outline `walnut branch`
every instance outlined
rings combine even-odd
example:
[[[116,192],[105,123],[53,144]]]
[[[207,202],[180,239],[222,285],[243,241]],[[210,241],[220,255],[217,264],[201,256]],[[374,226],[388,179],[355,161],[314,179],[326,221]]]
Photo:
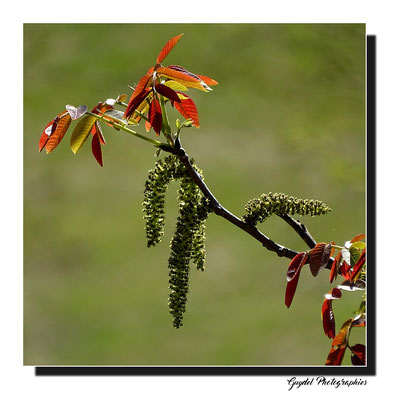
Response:
[[[293,259],[299,252],[295,251],[277,243],[258,230],[256,226],[242,220],[223,207],[219,202],[193,167],[186,152],[183,148],[180,147],[171,151],[169,148],[169,152],[173,153],[183,164],[195,183],[210,202],[211,209],[216,215],[220,216],[247,233],[258,241],[268,250],[274,252],[280,257],[287,257],[285,258]],[[300,221],[297,221],[287,214],[280,214],[279,216],[291,226],[310,248],[314,248],[316,243],[307,229]],[[325,268],[330,269],[333,261],[332,257]]]

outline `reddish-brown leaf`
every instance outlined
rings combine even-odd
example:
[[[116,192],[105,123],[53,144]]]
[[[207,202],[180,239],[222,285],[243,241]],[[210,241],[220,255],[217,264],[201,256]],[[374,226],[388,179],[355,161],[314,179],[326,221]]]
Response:
[[[327,265],[330,258],[331,252],[331,248],[332,248],[331,244],[323,243],[319,243],[311,250],[310,259],[310,270],[313,276],[317,276],[319,272],[323,270]]]
[[[356,264],[355,264],[351,273],[350,278],[351,281],[355,281],[362,268],[364,267],[366,260],[366,250],[364,249],[359,259]]]
[[[124,118],[128,119],[133,115],[135,111],[146,98],[151,91],[151,89],[144,89],[141,93],[136,96],[129,104],[124,114]]]
[[[218,82],[215,80],[206,76],[201,75],[197,75],[200,79],[204,81],[208,86],[218,85]]]
[[[326,362],[325,365],[341,365],[342,363],[346,348],[345,346],[343,347],[339,347],[335,349],[333,346],[332,349],[331,349]]]
[[[353,365],[366,365],[366,349],[365,345],[361,344],[357,344],[349,348],[352,352],[351,360]]]
[[[346,279],[350,279],[350,275],[349,272],[351,268],[351,265],[347,264],[346,261],[343,261],[340,268],[340,274]]]
[[[94,135],[92,139],[92,152],[95,158],[100,165],[101,166],[103,166],[102,153],[100,141],[100,135],[96,128],[96,132]],[[93,125],[96,126],[96,125],[97,124]]]
[[[157,58],[157,63],[161,63],[180,39],[183,35],[183,33],[181,34],[176,36],[169,40],[163,48],[159,54]]]
[[[332,283],[334,279],[336,279],[337,276],[340,268],[340,264],[342,255],[341,256],[341,251],[340,251],[335,258],[332,264],[330,275],[330,283]]]
[[[176,102],[180,103],[182,101],[181,100],[176,92],[172,89],[162,84],[157,84],[156,86],[155,84],[155,89],[158,93],[167,98],[172,102],[172,104],[173,106],[175,101]]]
[[[102,132],[101,126],[100,125],[98,121],[96,121],[91,130],[92,135],[95,135],[97,133],[99,134],[99,138],[102,145],[104,145],[106,144],[104,136]]]
[[[359,315],[355,317],[351,325],[353,327],[365,327],[366,325],[366,320],[365,315]]]
[[[178,65],[170,65],[166,68],[174,69],[173,70],[181,72],[196,79],[200,81],[201,80],[198,75],[195,74],[185,69],[185,68]]]
[[[353,318],[351,318],[345,322],[342,326],[340,331],[339,332],[334,338],[332,342],[332,346],[345,346],[347,343],[348,338],[348,334],[352,326]]]
[[[350,243],[354,243],[358,241],[364,240],[366,235],[364,234],[360,234],[356,236],[350,241]]]
[[[137,98],[143,95],[144,92],[147,87],[152,76],[152,73],[148,73],[140,79],[133,92],[129,101],[129,103],[124,115],[125,118],[129,118],[127,117],[128,113],[128,109],[129,110],[133,112],[128,115],[131,115],[140,103],[138,105],[137,102]],[[134,103],[135,107],[132,111],[132,107],[132,103]]]
[[[289,308],[292,302],[297,286],[300,274],[301,269],[304,265],[308,257],[308,254],[304,252],[305,253],[300,253],[295,256],[292,260],[289,266],[287,273],[287,281],[288,281],[285,294],[285,305]]]
[[[185,96],[185,98],[181,99],[181,103],[175,103],[175,107],[181,114],[185,119],[190,119],[193,121],[193,125],[197,128],[199,128],[199,118],[196,106],[192,99],[191,99],[186,95],[181,92],[177,92]]]
[[[69,113],[64,112],[57,116],[55,121],[56,125],[55,130],[53,124],[52,132],[44,147],[47,153],[49,153],[55,149],[58,145],[64,136],[71,122],[71,117]],[[57,118],[59,120],[56,122]]]
[[[325,299],[323,303],[322,308],[321,315],[323,323],[323,328],[326,335],[330,338],[335,338],[335,322],[332,304],[332,301],[341,298],[342,294],[342,290],[335,288],[325,295]]]
[[[205,91],[211,90],[205,83],[196,77],[194,77],[180,71],[165,67],[161,67],[157,69],[157,74],[176,81],[182,84],[187,87],[195,88],[200,90]]]
[[[147,128],[149,124],[153,128],[157,135],[158,136],[159,136],[162,126],[162,113],[160,105],[156,98],[151,103],[149,109],[148,118],[149,120],[147,125],[146,123]]]
[[[325,299],[322,306],[321,317],[322,317],[324,333],[329,337],[327,338],[334,338],[335,336],[335,320],[332,307],[332,300],[330,299]]]
[[[41,152],[46,144],[49,138],[54,131],[57,125],[58,120],[56,116],[56,119],[52,120],[48,125],[47,124],[43,131],[39,142],[39,152]]]

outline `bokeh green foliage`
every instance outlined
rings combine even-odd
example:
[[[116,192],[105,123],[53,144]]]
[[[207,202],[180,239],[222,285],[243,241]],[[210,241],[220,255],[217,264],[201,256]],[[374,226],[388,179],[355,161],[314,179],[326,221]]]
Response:
[[[156,248],[147,249],[142,210],[144,183],[155,161],[153,148],[143,141],[105,126],[104,168],[100,168],[90,153],[90,142],[75,156],[68,147],[69,133],[56,150],[47,156],[36,151],[42,129],[66,104],[94,106],[98,101],[124,93],[153,65],[160,49],[174,34],[186,33],[164,63],[181,65],[195,73],[209,76],[220,82],[211,93],[190,92],[200,114],[200,129],[184,129],[181,144],[204,172],[207,184],[223,205],[240,217],[247,201],[267,192],[281,192],[301,198],[314,198],[324,201],[333,211],[317,218],[301,218],[317,241],[342,243],[365,230],[365,98],[365,26],[360,24],[303,25],[231,24],[25,24],[24,29],[24,347],[25,364],[70,365],[178,365],[323,365],[331,345],[323,333],[320,314],[324,294],[330,290],[328,270],[315,277],[303,272],[293,304],[289,310],[283,305],[288,261],[268,252],[249,236],[215,215],[208,217],[205,272],[192,268],[184,327],[174,330],[167,307],[169,246],[177,214],[177,183],[172,183],[167,192],[165,238]],[[281,220],[273,215],[259,227],[269,237],[297,251],[306,251],[303,241]],[[361,300],[352,294],[334,303],[337,330]],[[360,327],[351,337],[363,339],[364,331]]]

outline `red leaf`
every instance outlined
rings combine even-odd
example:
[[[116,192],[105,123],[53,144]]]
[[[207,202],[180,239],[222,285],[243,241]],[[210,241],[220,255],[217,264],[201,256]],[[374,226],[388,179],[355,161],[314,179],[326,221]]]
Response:
[[[333,261],[330,274],[330,283],[332,283],[334,279],[336,279],[338,273],[340,268],[340,264],[342,255],[341,256],[341,251],[340,251]]]
[[[185,119],[190,119],[193,121],[193,125],[197,128],[199,128],[199,118],[196,106],[192,99],[191,99],[185,94],[181,92],[177,92],[184,95],[186,97],[183,99],[181,99],[181,103],[175,103],[175,107],[181,114]]]
[[[157,70],[157,74],[176,81],[183,84],[184,86],[198,89],[203,91],[207,91],[211,90],[206,84],[197,77],[191,76],[183,72],[175,70],[170,68],[164,67],[159,67]]]
[[[330,258],[331,252],[331,248],[332,248],[331,244],[323,243],[319,243],[311,250],[310,259],[310,270],[313,276],[317,276],[319,272],[325,268]]]
[[[103,135],[101,127],[98,121],[96,121],[91,130],[92,135],[95,135],[97,133],[99,134],[99,138],[102,145],[104,145],[106,144],[105,139]]]
[[[197,75],[200,79],[204,81],[207,85],[211,86],[216,85],[218,85],[218,82],[213,79],[206,76],[198,75]]]
[[[133,92],[129,101],[129,103],[124,115],[125,118],[128,118],[128,109],[130,113],[129,116],[133,114],[134,111],[141,102],[140,101],[138,105],[137,103],[137,98],[141,96],[144,92],[152,76],[152,73],[148,73],[140,79]],[[135,106],[132,111],[132,104],[133,102]]]
[[[366,250],[364,249],[359,259],[355,265],[354,265],[352,273],[351,271],[350,280],[353,282],[361,270],[364,266],[366,261]]]
[[[54,121],[51,134],[44,146],[48,154],[55,149],[63,138],[71,122],[71,116],[67,113],[63,112],[56,117]]]
[[[176,92],[172,89],[162,84],[156,84],[155,87],[156,91],[163,96],[171,100],[173,106],[174,101],[179,103],[182,101],[181,100]]]
[[[128,119],[134,114],[134,112],[146,98],[150,92],[152,90],[150,89],[144,89],[141,93],[136,96],[129,104],[124,114],[124,117]]]
[[[300,274],[300,270],[304,265],[308,257],[308,254],[304,252],[305,253],[300,253],[295,256],[292,260],[289,266],[287,273],[287,281],[288,281],[286,289],[285,298],[285,305],[289,308],[292,302],[297,286]]]
[[[42,151],[50,136],[54,131],[57,125],[57,124],[56,120],[52,120],[44,129],[39,142],[39,152],[41,152]]]
[[[355,317],[351,325],[353,327],[365,327],[366,325],[366,320],[365,315],[359,315]]]
[[[354,243],[358,241],[364,240],[366,235],[364,234],[360,234],[356,236],[350,241],[350,243]]]
[[[92,142],[92,152],[95,158],[100,165],[101,166],[103,166],[102,153],[100,141],[100,134],[98,130],[97,124],[93,125],[96,127],[96,132],[93,137]]]
[[[347,344],[349,330],[351,329],[353,321],[353,318],[351,318],[345,322],[342,326],[340,331],[339,332],[334,338],[332,342],[332,346],[346,346]]]
[[[344,260],[340,268],[340,273],[345,279],[349,279],[350,277],[349,270],[350,272],[351,266],[346,263]]]
[[[195,74],[185,69],[185,68],[178,65],[170,65],[166,68],[174,69],[173,70],[181,72],[196,79],[200,81],[201,80],[198,75]]]
[[[176,36],[169,40],[163,48],[159,54],[157,58],[157,63],[161,63],[180,39],[183,35],[183,33],[181,34]]]
[[[366,365],[366,349],[365,345],[361,344],[357,344],[349,348],[352,352],[351,360],[353,365]]]
[[[329,337],[327,338],[334,338],[335,336],[335,321],[332,306],[332,300],[330,299],[325,299],[322,306],[321,317],[322,317],[324,333]]]
[[[150,105],[148,114],[149,124],[153,128],[157,135],[159,135],[162,127],[162,113],[160,105],[156,98],[151,103]],[[148,126],[147,123],[146,126]]]
[[[333,346],[332,349],[331,349],[326,362],[325,365],[341,365],[342,363],[346,348],[344,345],[344,347],[340,347],[336,349]]]
[[[198,80],[203,82],[207,85],[211,86],[219,84],[218,83],[218,82],[208,77],[200,75],[197,75],[193,73],[178,65],[169,65],[168,68],[181,72]]]
[[[322,308],[321,315],[323,323],[323,328],[326,335],[330,338],[335,338],[335,322],[333,310],[332,305],[332,301],[341,298],[342,294],[342,290],[335,288],[325,295],[325,299],[323,303]]]

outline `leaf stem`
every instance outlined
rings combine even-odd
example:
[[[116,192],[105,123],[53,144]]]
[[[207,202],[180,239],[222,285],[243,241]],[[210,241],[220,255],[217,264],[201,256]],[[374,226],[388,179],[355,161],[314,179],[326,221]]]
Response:
[[[170,147],[169,145],[140,134],[130,129],[125,125],[120,124],[111,119],[106,118],[100,115],[87,111],[86,114],[90,115],[109,124],[111,124],[115,129],[120,130],[121,130],[139,138],[146,141],[151,143],[157,147],[163,148],[165,150],[166,146]]]

